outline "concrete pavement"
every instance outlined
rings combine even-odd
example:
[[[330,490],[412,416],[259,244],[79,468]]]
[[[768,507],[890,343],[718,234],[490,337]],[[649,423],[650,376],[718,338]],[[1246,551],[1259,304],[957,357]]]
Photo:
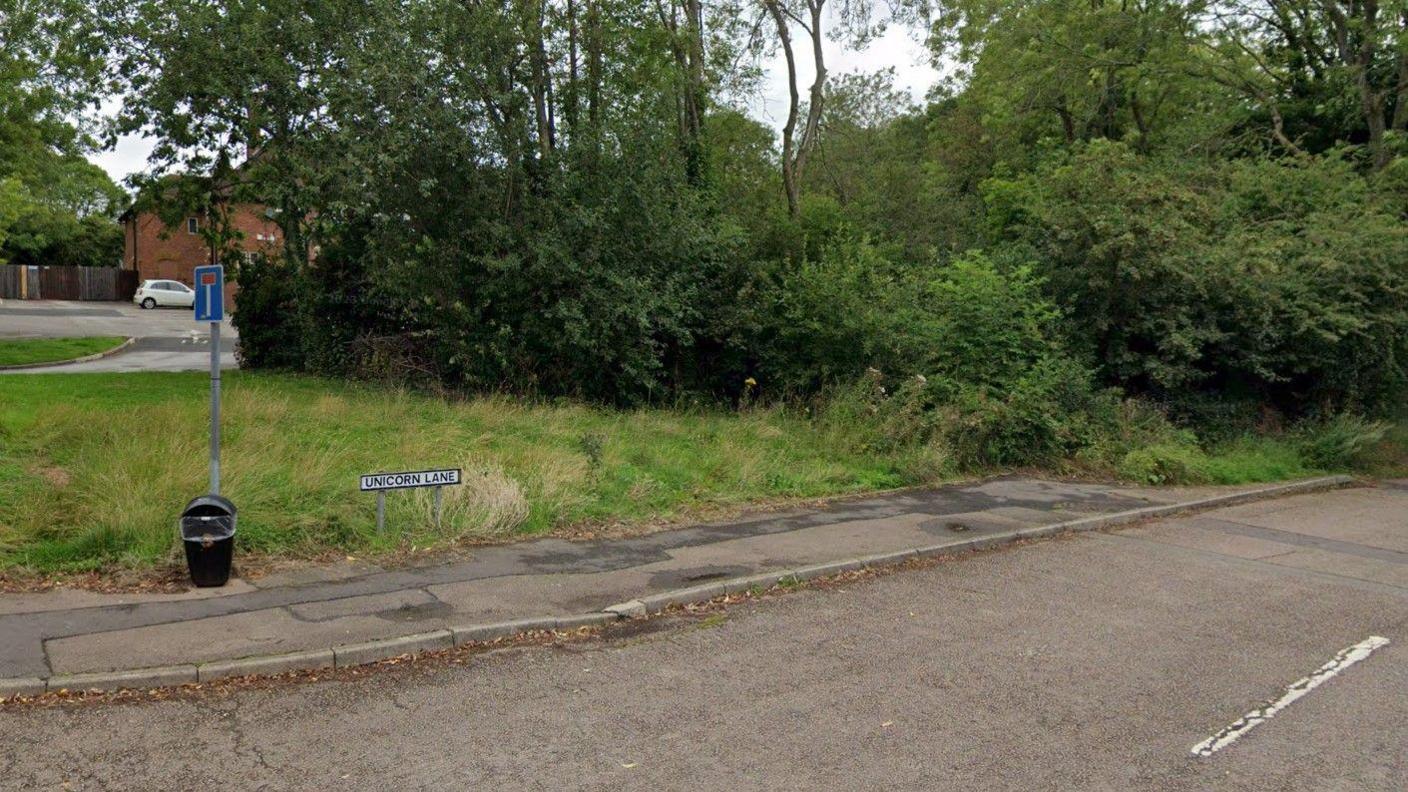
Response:
[[[130,303],[118,302],[0,300],[0,338],[30,338],[100,336],[111,335],[135,338],[134,344],[118,353],[98,360],[27,370],[11,370],[5,373],[47,373],[204,370],[209,368],[208,326],[195,324],[189,309],[162,309],[144,310]],[[238,335],[229,319],[222,324],[221,368],[236,368],[235,348]]]
[[[485,784],[504,789],[759,789],[1402,790],[1408,777],[1408,581],[1402,577],[1408,491],[1383,486],[1298,496],[1118,530],[997,550],[895,574],[755,600],[712,614],[631,623],[603,640],[473,654],[462,664],[433,660],[313,683],[197,691],[169,700],[110,706],[78,705],[0,710],[0,789],[439,789]],[[1392,642],[1209,758],[1193,757],[1192,747],[1370,634]]]

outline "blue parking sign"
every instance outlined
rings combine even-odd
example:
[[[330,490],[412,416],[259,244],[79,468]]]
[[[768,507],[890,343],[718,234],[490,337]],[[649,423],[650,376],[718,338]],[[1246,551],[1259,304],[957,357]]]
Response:
[[[194,309],[195,322],[219,322],[224,320],[224,281],[222,265],[208,265],[194,267],[195,294]]]

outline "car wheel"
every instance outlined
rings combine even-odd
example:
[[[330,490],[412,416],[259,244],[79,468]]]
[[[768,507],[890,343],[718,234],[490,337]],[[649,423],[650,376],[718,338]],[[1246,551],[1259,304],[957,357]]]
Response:
[[[152,309],[156,307],[156,303],[154,299],[150,297],[144,299],[141,303],[141,307],[145,309]]]

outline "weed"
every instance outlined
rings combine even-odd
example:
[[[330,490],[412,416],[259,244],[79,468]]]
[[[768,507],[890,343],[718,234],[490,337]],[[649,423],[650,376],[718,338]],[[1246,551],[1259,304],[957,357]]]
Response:
[[[605,438],[602,434],[589,432],[581,435],[578,439],[578,450],[587,458],[589,472],[595,477],[601,469],[604,455],[605,443]]]
[[[696,626],[701,629],[715,628],[724,625],[728,620],[728,616],[724,613],[720,612],[710,614],[698,622]]]

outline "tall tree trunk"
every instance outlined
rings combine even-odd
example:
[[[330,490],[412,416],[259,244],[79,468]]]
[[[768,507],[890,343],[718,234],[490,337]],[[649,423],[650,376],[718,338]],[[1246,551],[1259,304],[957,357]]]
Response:
[[[789,107],[787,119],[783,127],[782,176],[790,217],[797,218],[800,214],[801,181],[809,152],[815,141],[823,107],[826,72],[822,44],[821,12],[826,0],[807,0],[811,25],[802,25],[811,38],[815,77],[810,89],[807,117],[800,135],[796,134],[800,112],[800,94],[796,61],[789,21],[790,14],[781,4],[782,0],[762,0],[776,27],[788,70]]]
[[[669,0],[668,10],[665,0],[656,0],[656,11],[661,24],[669,34],[669,43],[677,71],[675,103],[680,146],[688,182],[696,186],[702,184],[704,167],[702,131],[707,93],[704,83],[702,5],[700,0]],[[684,19],[682,27],[679,18],[682,12]]]
[[[1387,165],[1391,157],[1383,139],[1388,123],[1386,117],[1388,91],[1376,85],[1371,72],[1378,52],[1379,20],[1378,0],[1350,0],[1347,15],[1339,0],[1322,0],[1323,12],[1340,61],[1351,70],[1358,90],[1361,109],[1368,131],[1370,151],[1376,171]]]
[[[800,99],[796,63],[788,20],[780,5],[780,0],[764,0],[765,6],[774,21],[785,58],[788,73],[789,105],[788,115],[782,130],[782,179],[790,216],[796,219],[800,212],[798,188],[793,167],[795,144],[794,135],[799,114]]]
[[[1408,131],[1408,50],[1401,50],[1397,56],[1396,61],[1396,78],[1394,108],[1391,129],[1400,132]],[[1408,8],[1401,13],[1400,23],[1401,29],[1408,34]]]
[[[691,183],[696,185],[703,184],[705,167],[703,141],[703,126],[707,103],[707,88],[705,84],[704,57],[704,32],[702,8],[702,0],[684,0],[686,24],[687,68],[685,75],[685,102],[687,175]]]
[[[601,0],[587,0],[587,24],[586,46],[587,50],[588,114],[589,122],[594,137],[599,133],[601,122],[602,49],[603,45],[602,24],[600,5]]]
[[[1054,110],[1060,119],[1066,143],[1069,145],[1076,143],[1076,124],[1075,119],[1072,113],[1065,104],[1065,96],[1060,98],[1060,103],[1054,106]]]
[[[1378,170],[1387,166],[1391,159],[1391,153],[1385,143],[1385,134],[1386,130],[1384,97],[1381,93],[1365,87],[1361,87],[1361,100],[1368,130],[1370,152],[1372,157],[1374,169]],[[1362,76],[1360,81],[1365,81]]]
[[[579,33],[576,6],[576,0],[567,0],[566,7],[568,26],[568,43],[569,47],[568,68],[568,81],[565,93],[565,113],[569,137],[577,133],[579,99],[579,70],[578,61],[579,57],[578,46]]]
[[[809,97],[807,117],[796,155],[795,178],[800,179],[810,154],[815,146],[823,110],[825,96],[824,92],[827,75],[825,64],[823,32],[821,15],[825,0],[807,0],[810,11],[811,25],[807,30],[811,39],[815,77],[809,91]]]
[[[555,135],[550,104],[550,78],[547,68],[545,38],[545,0],[534,0],[534,12],[531,16],[532,31],[529,40],[532,48],[531,61],[532,86],[531,91],[535,111],[537,130],[537,139],[540,156],[543,160],[549,159],[555,148]]]

